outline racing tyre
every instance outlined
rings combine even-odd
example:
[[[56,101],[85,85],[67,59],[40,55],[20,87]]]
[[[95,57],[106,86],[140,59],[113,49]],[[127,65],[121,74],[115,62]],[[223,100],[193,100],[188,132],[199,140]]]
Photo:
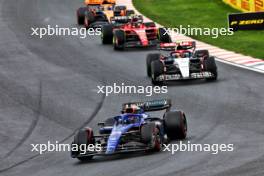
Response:
[[[126,12],[126,16],[130,16],[135,14],[135,11],[133,10],[127,10]]]
[[[213,81],[217,80],[218,73],[217,71],[217,67],[215,62],[215,58],[214,57],[210,57],[204,60],[204,64],[205,70],[212,73],[213,75],[213,77],[209,78],[205,79],[209,81]]]
[[[85,13],[87,9],[86,7],[80,7],[77,11],[77,24],[79,25],[83,25],[84,23]]]
[[[116,30],[118,31],[115,31],[113,36],[114,50],[124,50],[125,39],[125,35],[124,31],[120,30]]]
[[[159,28],[158,31],[158,38],[161,43],[171,43],[172,41],[170,35],[166,32],[165,28]]]
[[[167,134],[170,139],[185,139],[187,135],[187,121],[184,113],[180,111],[168,111],[170,112],[166,112],[164,116],[164,124],[165,130]]]
[[[90,24],[94,22],[95,20],[94,16],[93,16],[92,12],[88,11],[87,11],[85,15],[84,22],[84,27],[87,29],[89,29]]]
[[[151,53],[153,54],[148,54],[146,60],[146,64],[147,76],[150,77],[151,77],[151,64],[152,62],[160,59],[161,54],[159,53]]]
[[[113,26],[111,25],[106,25],[102,26],[102,33],[101,38],[102,40],[102,44],[112,44],[113,42]]]
[[[157,78],[161,75],[163,74],[163,68],[164,70],[163,66],[162,62],[161,62],[158,60],[151,62],[151,76],[152,84],[155,85],[162,85],[163,83],[163,81],[157,81]]]
[[[78,144],[76,145],[80,148],[79,149],[78,151],[71,151],[71,152],[72,157],[76,157],[81,161],[85,161],[90,160],[94,157],[92,156],[78,156],[81,150],[82,151],[86,149],[82,148],[79,147],[84,147],[88,148],[86,147],[90,144],[94,144],[95,143],[94,138],[93,130],[90,128],[85,128],[80,130],[79,130],[77,134],[74,136],[74,140],[72,144]]]
[[[151,149],[151,151],[160,151],[162,148],[162,141],[159,128],[154,124],[156,123],[147,123],[141,127],[141,141],[145,144],[149,145],[149,146]]]

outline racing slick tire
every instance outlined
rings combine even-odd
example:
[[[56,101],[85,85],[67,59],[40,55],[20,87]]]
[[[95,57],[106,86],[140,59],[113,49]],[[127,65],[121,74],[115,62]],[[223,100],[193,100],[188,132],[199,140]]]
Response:
[[[150,53],[152,54],[148,54],[146,58],[146,64],[147,76],[150,77],[151,77],[151,64],[152,62],[160,59],[161,54],[159,53]]]
[[[102,32],[101,36],[102,44],[112,44],[113,42],[113,26],[111,25],[103,25],[102,28]]]
[[[135,14],[135,11],[133,10],[126,10],[126,16],[130,16]]]
[[[163,68],[164,70],[163,66],[162,62],[161,62],[158,60],[151,62],[151,76],[152,84],[155,85],[162,85],[164,81],[157,81],[157,78],[161,75],[163,74]]]
[[[185,115],[182,111],[168,111],[170,112],[166,112],[164,116],[164,125],[165,131],[170,139],[185,139],[187,135],[187,121]]]
[[[159,28],[158,31],[158,38],[161,43],[171,43],[172,41],[171,37],[170,36],[166,31],[165,28]]]
[[[125,41],[125,32],[121,30],[116,30],[114,33],[113,37],[114,49],[115,50],[124,50],[125,46],[124,47]]]
[[[77,144],[77,145],[79,148],[79,150],[80,150],[80,146],[81,147],[86,146],[86,149],[89,144],[93,144],[95,143],[94,138],[94,134],[92,129],[87,127],[87,128],[82,129],[78,131],[76,135],[74,136],[74,140],[72,144]],[[81,161],[85,161],[90,160],[94,157],[92,156],[78,156],[80,152],[81,151],[75,151],[71,151],[72,158],[73,157],[75,157]],[[84,150],[83,148],[82,150]]]
[[[162,148],[162,139],[160,134],[160,130],[156,125],[155,123],[151,122],[150,123],[144,124],[141,128],[140,132],[141,134],[141,141],[145,144],[149,145],[150,146],[150,150],[153,151],[157,152],[161,150]]]
[[[211,57],[208,58],[204,60],[204,64],[205,70],[212,73],[213,75],[213,77],[212,77],[205,79],[209,81],[213,81],[217,80],[218,73],[217,71],[217,67],[215,62],[215,58],[211,56]]]
[[[79,25],[83,25],[84,23],[85,13],[87,9],[86,7],[80,7],[77,11],[77,24]]]
[[[84,27],[87,29],[89,29],[91,22],[92,24],[95,20],[94,16],[93,16],[92,12],[88,11],[87,11],[84,18]]]

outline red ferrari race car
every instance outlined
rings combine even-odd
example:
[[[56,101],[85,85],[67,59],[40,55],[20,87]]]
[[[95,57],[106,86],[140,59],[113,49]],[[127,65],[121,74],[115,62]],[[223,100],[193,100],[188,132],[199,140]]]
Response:
[[[114,49],[117,50],[124,50],[125,48],[140,47],[147,47],[156,46],[160,43],[169,43],[171,42],[171,38],[164,28],[157,28],[154,22],[143,22],[143,17],[139,15],[134,15],[130,17],[129,16],[128,22],[123,24],[117,23],[111,23],[107,25],[103,25],[102,28],[102,34],[101,38],[103,44],[114,44]]]
[[[163,50],[172,51],[168,54],[164,54],[158,53],[148,54],[146,60],[146,65],[147,73],[148,77],[151,77],[152,82],[154,85],[158,84],[162,84],[166,81],[171,80],[196,79],[217,80],[217,68],[214,57],[209,55],[208,50],[196,50],[196,46],[195,42],[183,42],[179,43],[164,43],[160,44],[160,49]]]

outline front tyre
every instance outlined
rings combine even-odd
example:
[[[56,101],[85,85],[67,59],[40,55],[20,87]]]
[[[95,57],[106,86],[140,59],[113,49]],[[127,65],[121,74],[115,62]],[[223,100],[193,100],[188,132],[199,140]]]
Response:
[[[76,16],[77,14],[77,24],[79,25],[83,25],[84,23],[85,13],[87,9],[86,7],[80,7],[77,11]]]
[[[91,24],[95,21],[95,19],[92,12],[88,11],[87,10],[84,18],[84,27],[88,30],[89,29]]]
[[[165,130],[167,134],[170,139],[185,139],[187,135],[187,120],[185,114],[181,111],[168,111],[170,112],[166,112],[164,116],[164,124]]]
[[[164,82],[164,80],[159,80],[159,77],[163,74],[164,70],[162,62],[158,60],[151,62],[151,76],[152,84],[155,85],[162,85]]]
[[[210,57],[204,60],[204,64],[205,70],[212,73],[214,75],[211,77],[206,79],[206,80],[211,81],[216,81],[218,76],[217,67],[215,62],[215,58],[214,57]]]
[[[147,76],[150,77],[151,77],[151,64],[152,62],[160,59],[161,54],[159,53],[150,53],[152,54],[148,54],[146,60],[146,64]]]
[[[114,49],[115,50],[124,50],[125,46],[125,32],[121,30],[116,30],[114,33],[113,37]]]
[[[85,161],[90,160],[94,157],[92,156],[80,156],[80,153],[86,150],[88,145],[91,144],[93,144],[94,146],[95,143],[93,130],[92,129],[87,127],[87,128],[82,129],[78,131],[76,135],[74,136],[74,140],[72,144],[72,145],[76,145],[78,146],[78,150],[76,151],[71,151],[71,156],[80,160],[81,161]]]
[[[102,34],[101,36],[102,44],[112,44],[113,42],[113,26],[111,25],[103,25],[102,28]]]
[[[141,140],[142,142],[150,147],[150,150],[156,152],[161,151],[162,147],[162,140],[161,138],[160,129],[155,125],[156,124],[151,122],[151,123],[144,124],[141,128]]]

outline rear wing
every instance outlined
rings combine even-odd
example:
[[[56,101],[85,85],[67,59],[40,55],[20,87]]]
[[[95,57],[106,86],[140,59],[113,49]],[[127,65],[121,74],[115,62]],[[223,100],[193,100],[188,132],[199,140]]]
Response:
[[[180,42],[164,43],[160,43],[159,47],[157,48],[160,50],[170,51],[181,50],[187,50],[191,49],[195,50],[196,48],[196,42],[194,41],[183,41],[185,42]]]
[[[161,100],[156,100],[141,102],[133,102],[125,103],[122,105],[122,109],[123,109],[127,106],[135,105],[141,108],[146,112],[151,111],[159,111],[164,110],[169,111],[171,107],[171,100],[169,99],[163,99]]]
[[[131,19],[131,17],[125,16],[115,16],[110,18],[111,23],[119,23],[124,24],[128,23]]]

